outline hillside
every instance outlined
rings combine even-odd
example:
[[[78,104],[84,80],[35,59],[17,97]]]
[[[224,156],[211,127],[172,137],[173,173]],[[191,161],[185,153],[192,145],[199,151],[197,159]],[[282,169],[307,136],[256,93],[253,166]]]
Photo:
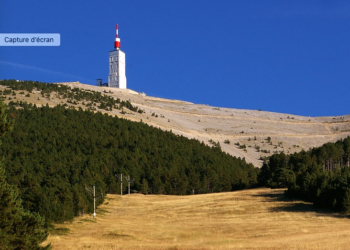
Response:
[[[8,108],[1,102],[4,111],[15,120],[12,129],[1,138],[0,153],[6,172],[7,181],[19,189],[23,207],[44,217],[47,222],[59,222],[69,220],[78,215],[92,211],[92,195],[86,191],[86,187],[95,185],[99,196],[103,197],[107,193],[115,194],[128,191],[125,178],[129,176],[133,179],[130,188],[135,192],[141,192],[145,194],[161,194],[180,195],[232,191],[256,186],[259,169],[241,159],[232,156],[215,147],[210,147],[201,142],[158,129],[141,122],[134,122],[105,114],[73,109],[60,105],[51,108],[46,106],[40,107],[25,103],[11,103]],[[125,185],[121,185],[119,178],[122,173]],[[101,198],[97,203],[104,202]]]
[[[75,82],[60,84],[89,91],[94,91],[123,100],[129,100],[135,106],[144,111],[144,113],[133,112],[129,110],[115,110],[95,109],[109,114],[135,121],[142,121],[150,125],[190,138],[198,139],[209,145],[219,142],[222,150],[234,156],[243,158],[259,167],[263,164],[261,159],[276,152],[292,153],[318,146],[328,142],[332,142],[350,135],[350,115],[338,117],[308,117],[262,111],[212,107],[207,105],[197,104],[181,101],[164,99],[142,95],[134,91],[92,86]],[[80,103],[75,104],[67,103],[67,99],[54,94],[45,97],[38,91],[33,90],[28,97],[28,91],[16,91],[15,100],[11,97],[6,97],[5,102],[16,101],[24,101],[39,105],[46,105],[53,106],[66,103],[70,106],[86,108]],[[5,90],[6,86],[0,86],[0,90]]]
[[[118,195],[109,195],[97,211],[97,218],[93,220],[91,214],[75,218],[72,223],[56,224],[56,230],[52,230],[47,242],[51,242],[53,249],[181,249],[276,249],[348,249],[348,245],[350,233],[348,217],[338,214],[332,214],[315,210],[311,204],[296,200],[286,200],[283,196],[283,189],[253,189],[241,191],[213,194],[182,196],[147,195],[134,194],[122,196]]]

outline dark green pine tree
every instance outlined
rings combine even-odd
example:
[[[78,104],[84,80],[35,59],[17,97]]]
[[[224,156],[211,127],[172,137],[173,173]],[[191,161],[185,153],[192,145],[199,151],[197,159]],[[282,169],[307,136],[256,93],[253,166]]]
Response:
[[[16,188],[7,183],[5,176],[5,171],[0,161],[0,249],[49,249],[50,245],[42,248],[39,244],[47,238],[48,233],[44,226],[44,220],[38,214],[27,211],[23,209],[19,195]],[[0,136],[3,136],[11,127],[12,123],[8,121],[5,113],[6,107],[4,103],[0,102]]]
[[[47,238],[48,233],[44,226],[44,220],[37,214],[26,211],[22,208],[20,199],[16,189],[7,183],[4,174],[4,169],[0,166],[0,243],[0,249],[50,249],[50,245],[42,248],[39,244]]]

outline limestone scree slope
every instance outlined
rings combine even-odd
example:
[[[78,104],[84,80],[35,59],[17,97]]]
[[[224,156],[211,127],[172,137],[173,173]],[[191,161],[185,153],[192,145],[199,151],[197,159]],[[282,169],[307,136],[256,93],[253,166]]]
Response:
[[[190,138],[194,138],[207,144],[214,146],[219,144],[223,151],[237,157],[245,158],[247,162],[252,163],[259,168],[263,163],[262,159],[274,153],[283,151],[287,154],[319,146],[325,143],[335,141],[350,135],[350,115],[326,117],[309,117],[287,114],[262,111],[216,107],[200,104],[194,104],[189,102],[146,96],[130,90],[93,86],[74,82],[60,83],[75,88],[101,92],[106,95],[123,100],[127,100],[144,111],[142,114],[125,109],[108,111],[104,110],[99,111],[134,121],[143,122],[163,130],[170,130],[174,133]],[[39,105],[46,105],[53,106],[66,103],[66,100],[57,98],[53,95],[49,98],[42,98],[40,92],[33,91],[28,98],[25,93],[16,96],[17,100],[25,101]]]

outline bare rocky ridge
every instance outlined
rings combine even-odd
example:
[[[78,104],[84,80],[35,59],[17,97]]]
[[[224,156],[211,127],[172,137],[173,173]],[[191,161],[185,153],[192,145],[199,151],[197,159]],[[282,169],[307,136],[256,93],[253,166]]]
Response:
[[[259,167],[263,164],[261,159],[274,153],[283,151],[287,154],[318,146],[328,142],[333,142],[350,135],[350,115],[333,117],[308,117],[262,111],[212,107],[207,105],[197,104],[181,101],[165,99],[141,95],[136,91],[94,86],[73,82],[59,83],[72,87],[101,92],[106,95],[123,100],[128,100],[134,105],[145,111],[143,114],[126,110],[126,113],[119,110],[108,111],[104,110],[99,111],[134,121],[142,122],[190,138],[197,139],[209,145],[213,145],[219,142],[222,150],[234,156],[243,158]],[[27,91],[23,94],[16,94],[16,100],[34,103],[38,106],[45,105],[53,106],[66,103],[67,99],[58,99],[54,94],[47,98],[42,97],[39,91],[30,92],[30,97],[26,97]],[[5,88],[0,85],[0,89]],[[10,102],[7,98],[5,102]]]

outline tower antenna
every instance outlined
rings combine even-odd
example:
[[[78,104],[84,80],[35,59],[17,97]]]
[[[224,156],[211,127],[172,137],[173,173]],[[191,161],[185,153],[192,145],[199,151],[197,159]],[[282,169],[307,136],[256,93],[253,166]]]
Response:
[[[115,40],[114,45],[115,50],[119,50],[120,48],[120,39],[118,33],[118,24],[116,24],[116,36]]]

